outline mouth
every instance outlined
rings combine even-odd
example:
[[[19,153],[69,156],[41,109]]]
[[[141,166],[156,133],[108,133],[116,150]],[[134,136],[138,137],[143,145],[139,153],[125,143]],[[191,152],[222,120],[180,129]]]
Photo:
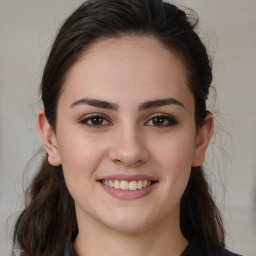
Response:
[[[127,191],[131,191],[142,190],[153,185],[154,184],[158,182],[154,180],[134,180],[130,181],[124,180],[115,180],[109,179],[111,180],[105,179],[101,179],[103,180],[99,180],[102,184],[108,187],[118,190]]]
[[[111,175],[103,177],[97,180],[105,192],[106,192],[110,195],[119,199],[125,200],[129,200],[138,199],[148,195],[149,194],[158,186],[156,186],[159,182],[160,181],[154,178],[156,177],[152,177],[145,175],[139,174],[131,175],[133,174],[128,175],[120,174],[113,174],[115,175]]]

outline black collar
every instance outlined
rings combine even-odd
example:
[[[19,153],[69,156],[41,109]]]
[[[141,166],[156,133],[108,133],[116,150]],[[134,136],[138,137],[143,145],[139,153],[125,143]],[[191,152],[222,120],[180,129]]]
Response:
[[[240,256],[232,253],[227,250],[223,250],[221,254],[220,251],[216,250],[215,251],[208,254],[207,253],[205,245],[203,241],[204,240],[197,237],[191,241],[180,256],[209,256],[207,255],[214,256],[219,256],[223,255],[228,256]],[[74,230],[74,231],[69,234],[64,243],[60,254],[59,256],[78,256],[75,251],[73,245],[78,233],[77,229]]]

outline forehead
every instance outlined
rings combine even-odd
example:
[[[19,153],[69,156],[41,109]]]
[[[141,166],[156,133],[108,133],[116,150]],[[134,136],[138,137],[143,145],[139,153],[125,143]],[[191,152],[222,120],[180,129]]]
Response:
[[[63,94],[69,94],[69,98],[75,100],[78,96],[100,98],[108,96],[112,97],[111,101],[118,101],[133,93],[133,98],[143,101],[153,98],[163,98],[169,93],[174,94],[169,96],[183,97],[186,94],[191,94],[187,84],[187,78],[185,65],[179,56],[168,49],[155,39],[150,37],[121,37],[123,38],[105,39],[94,43],[90,48],[86,50],[70,70],[63,87]]]

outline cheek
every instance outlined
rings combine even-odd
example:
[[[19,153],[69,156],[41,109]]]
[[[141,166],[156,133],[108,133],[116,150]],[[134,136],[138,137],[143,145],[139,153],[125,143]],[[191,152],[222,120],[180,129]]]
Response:
[[[104,148],[100,147],[95,138],[89,138],[83,135],[76,132],[75,136],[65,135],[65,132],[62,137],[60,135],[59,141],[61,142],[59,145],[59,152],[62,164],[63,171],[67,185],[74,186],[81,184],[84,186],[90,182],[94,178],[94,174],[100,161],[104,155]]]
[[[158,137],[157,143],[154,143],[154,145],[158,145],[154,148],[154,156],[155,160],[159,166],[162,171],[164,181],[166,188],[171,195],[177,194],[177,198],[181,197],[184,191],[188,181],[190,175],[194,153],[195,147],[195,133],[189,130],[186,132],[182,132],[181,130],[176,133],[161,139]]]
[[[172,133],[161,136],[157,135],[158,136],[151,136],[152,141],[151,142],[154,153],[153,153],[160,162],[167,167],[171,168],[175,166],[178,168],[183,166],[187,166],[191,167],[195,149],[195,134],[194,129],[188,130],[190,129],[180,129],[178,128]]]

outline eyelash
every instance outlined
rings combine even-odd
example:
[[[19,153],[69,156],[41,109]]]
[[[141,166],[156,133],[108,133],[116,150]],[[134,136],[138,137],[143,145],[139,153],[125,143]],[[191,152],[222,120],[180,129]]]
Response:
[[[81,123],[89,127],[90,128],[97,128],[95,129],[103,128],[103,127],[112,125],[112,123],[111,122],[107,120],[107,118],[101,115],[95,114],[80,120],[80,124]],[[88,123],[90,121],[92,122],[93,119],[97,119],[96,118],[103,120],[103,122],[108,122],[108,124],[101,124],[97,125]]]
[[[160,115],[155,115],[151,116],[149,120],[146,122],[145,123],[146,126],[152,126],[156,128],[161,128],[168,127],[174,125],[178,123],[174,117],[168,115],[158,114]],[[95,114],[97,115],[92,115],[83,119],[80,120],[80,124],[81,123],[89,127],[90,128],[97,128],[95,129],[103,128],[107,126],[111,126],[112,124],[107,118],[101,115]],[[163,119],[160,121],[163,121],[163,124],[158,126],[159,125],[150,124],[148,123],[156,121],[156,117],[157,118]],[[97,125],[93,124],[92,124],[93,119],[97,119],[95,118],[101,119],[102,123]],[[104,124],[104,122],[107,122],[107,124]],[[89,123],[90,121],[91,123]]]
[[[178,123],[174,117],[168,115],[158,114],[159,115],[154,115],[150,117],[150,119],[144,124],[148,126],[153,126],[157,128],[163,128],[168,127],[174,125],[176,125]],[[162,119],[164,123],[162,123],[164,124],[159,126],[157,125],[150,125],[147,123],[152,122],[153,122],[154,118],[156,122],[156,118],[158,118]]]

